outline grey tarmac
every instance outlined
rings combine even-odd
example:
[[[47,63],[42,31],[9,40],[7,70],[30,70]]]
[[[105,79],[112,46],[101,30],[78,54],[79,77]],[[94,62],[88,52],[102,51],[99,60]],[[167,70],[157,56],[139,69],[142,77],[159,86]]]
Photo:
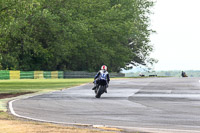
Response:
[[[90,89],[94,86],[92,83],[72,88],[31,97],[17,100],[11,102],[10,109],[13,114],[21,117],[35,120],[58,123],[71,124],[77,124],[113,127],[123,128],[126,132],[138,131],[160,133],[167,133],[171,132],[176,133],[200,133],[200,78],[131,78],[129,79],[111,80],[108,90],[108,93],[104,93],[100,99],[95,98],[95,93]]]

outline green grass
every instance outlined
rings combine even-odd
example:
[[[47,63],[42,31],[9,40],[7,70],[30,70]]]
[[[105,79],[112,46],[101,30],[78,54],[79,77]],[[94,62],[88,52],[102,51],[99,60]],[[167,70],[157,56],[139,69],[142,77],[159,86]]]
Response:
[[[0,94],[3,93],[9,93],[13,94],[27,92],[37,92],[46,91],[57,90],[71,87],[79,85],[90,82],[94,81],[93,80],[92,78],[83,78],[79,79],[30,79],[10,80],[0,80]]]

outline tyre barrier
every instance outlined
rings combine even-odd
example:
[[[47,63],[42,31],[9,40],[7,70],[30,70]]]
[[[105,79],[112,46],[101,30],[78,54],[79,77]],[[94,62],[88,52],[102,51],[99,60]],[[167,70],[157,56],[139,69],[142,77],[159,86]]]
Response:
[[[63,78],[64,76],[63,77],[63,72],[61,71],[17,71],[1,70],[0,73],[0,80],[13,79],[54,79]]]
[[[0,70],[0,80],[11,79],[54,79],[71,78],[94,78],[94,77],[96,74],[96,72],[77,71],[45,71],[22,71],[4,70]],[[125,74],[119,73],[110,73],[110,76],[111,78],[116,77],[125,77]]]

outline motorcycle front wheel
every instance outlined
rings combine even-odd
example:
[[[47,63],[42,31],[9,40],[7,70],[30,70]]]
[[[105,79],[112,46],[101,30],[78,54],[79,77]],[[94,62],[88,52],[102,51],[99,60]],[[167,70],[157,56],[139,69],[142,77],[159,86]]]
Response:
[[[100,86],[99,89],[98,89],[95,97],[98,98],[102,97],[101,96],[104,92],[104,86]]]

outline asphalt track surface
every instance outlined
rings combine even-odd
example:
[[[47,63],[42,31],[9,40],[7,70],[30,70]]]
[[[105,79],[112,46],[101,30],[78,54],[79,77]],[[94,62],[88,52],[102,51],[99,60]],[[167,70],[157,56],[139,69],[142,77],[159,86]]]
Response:
[[[22,117],[30,119],[51,122],[57,123],[78,124],[101,125],[112,127],[119,127],[124,129],[127,131],[133,131],[137,130],[141,131],[158,132],[178,132],[182,133],[187,132],[196,133],[200,133],[200,78],[140,78],[138,79],[131,79],[111,80],[108,90],[108,94],[104,93],[100,99],[94,98],[94,92],[90,89],[94,86],[92,83],[63,90],[18,100],[10,102],[10,109],[13,114]]]

